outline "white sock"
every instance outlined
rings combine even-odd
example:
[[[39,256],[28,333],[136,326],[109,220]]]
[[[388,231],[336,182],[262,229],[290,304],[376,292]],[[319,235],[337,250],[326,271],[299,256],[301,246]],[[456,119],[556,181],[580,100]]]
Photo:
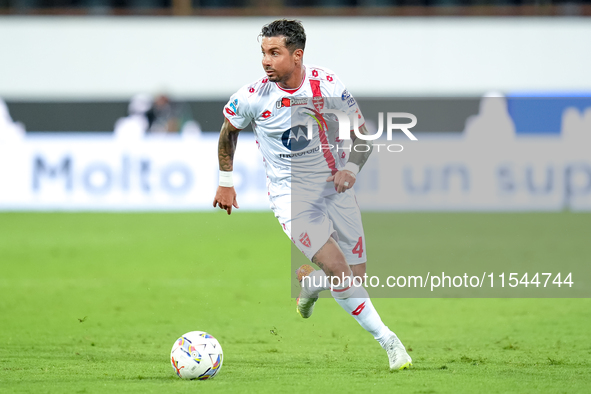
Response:
[[[368,331],[382,346],[392,333],[388,326],[385,326],[370,299],[365,288],[347,285],[337,288],[333,288],[331,292],[337,303],[348,313],[352,315],[363,328]]]

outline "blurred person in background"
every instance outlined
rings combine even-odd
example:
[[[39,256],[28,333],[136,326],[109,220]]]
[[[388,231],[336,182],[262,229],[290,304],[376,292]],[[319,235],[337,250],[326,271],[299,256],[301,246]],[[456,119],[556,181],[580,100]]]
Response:
[[[11,141],[20,140],[25,137],[25,129],[24,125],[20,122],[14,122],[11,117],[7,106],[4,100],[0,98],[0,141]]]
[[[197,136],[201,134],[201,129],[198,123],[192,119],[192,115],[189,107],[186,103],[180,102],[172,102],[168,96],[161,94],[155,99],[151,109],[146,113],[149,124],[148,133],[153,134],[176,134],[180,133],[193,136]]]
[[[142,139],[145,135],[150,125],[147,114],[151,110],[152,104],[152,97],[146,94],[136,94],[131,100],[128,107],[128,116],[118,119],[115,124],[114,131],[115,138],[122,140],[135,140]]]

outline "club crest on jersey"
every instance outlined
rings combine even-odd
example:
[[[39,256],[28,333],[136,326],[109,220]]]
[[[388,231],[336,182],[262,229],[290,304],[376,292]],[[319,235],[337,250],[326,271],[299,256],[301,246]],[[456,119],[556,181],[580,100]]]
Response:
[[[291,128],[285,131],[282,135],[282,142],[285,147],[291,151],[299,151],[304,149],[308,146],[310,142],[307,137],[307,127],[302,125],[298,125]]]
[[[313,97],[313,104],[317,111],[319,111],[319,112],[323,109],[324,105],[324,98],[320,96],[316,96],[318,97]]]
[[[290,98],[284,97],[276,102],[276,108],[279,109],[283,107],[288,107],[300,105],[305,105],[309,102],[307,98]]]
[[[300,238],[300,242],[305,246],[309,248],[310,246],[311,248],[311,242],[307,233],[308,232],[305,232],[301,234],[299,238]]]

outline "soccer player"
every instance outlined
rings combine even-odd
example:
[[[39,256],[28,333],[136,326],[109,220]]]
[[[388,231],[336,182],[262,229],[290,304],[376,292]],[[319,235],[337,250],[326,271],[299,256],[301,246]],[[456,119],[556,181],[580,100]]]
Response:
[[[251,123],[266,169],[271,207],[287,235],[304,255],[322,269],[316,270],[306,263],[296,271],[301,288],[297,303],[297,312],[304,318],[310,317],[319,293],[324,290],[330,290],[336,302],[376,339],[387,352],[391,370],[408,369],[412,361],[399,339],[382,321],[363,286],[354,285],[353,277],[364,277],[366,269],[365,241],[360,213],[353,188],[359,171],[368,159],[372,146],[357,150],[365,141],[351,133],[352,145],[348,159],[337,148],[344,143],[329,127],[338,123],[334,115],[322,111],[331,109],[342,111],[353,119],[352,126],[357,122],[361,134],[368,134],[363,117],[355,101],[343,84],[331,70],[303,63],[306,35],[301,22],[294,20],[277,20],[261,28],[262,63],[266,76],[237,90],[223,110],[225,119],[221,129],[218,148],[220,179],[213,205],[232,213],[232,208],[239,208],[232,179],[233,159],[239,131]],[[311,138],[305,125],[313,125]]]

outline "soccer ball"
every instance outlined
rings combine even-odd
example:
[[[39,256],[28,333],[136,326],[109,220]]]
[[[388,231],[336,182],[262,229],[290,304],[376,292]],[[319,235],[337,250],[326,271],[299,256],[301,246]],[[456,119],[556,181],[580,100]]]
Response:
[[[185,334],[178,339],[174,344],[171,351],[171,363],[175,371],[180,378],[193,380],[194,379],[203,380],[212,378],[220,371],[223,361],[223,353],[222,348],[218,341],[208,333],[200,331],[193,331]]]

